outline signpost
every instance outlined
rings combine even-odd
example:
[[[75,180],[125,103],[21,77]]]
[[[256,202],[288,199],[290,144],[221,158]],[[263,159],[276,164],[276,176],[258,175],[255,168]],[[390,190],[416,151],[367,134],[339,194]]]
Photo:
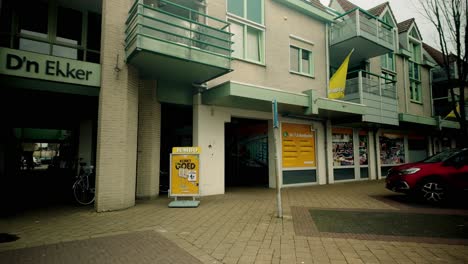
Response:
[[[276,179],[277,207],[278,213],[277,211],[277,215],[278,219],[283,217],[282,212],[281,193],[281,189],[279,173],[280,168],[279,167],[278,155],[277,144],[278,133],[279,129],[278,112],[278,108],[276,99],[272,101],[273,123],[273,132],[274,142],[275,164],[275,173]]]
[[[170,197],[174,197],[175,200],[170,203],[168,207],[198,207],[200,201],[194,199],[199,196],[199,178],[200,176],[199,171],[200,163],[199,161],[200,147],[174,147],[170,156],[170,186],[169,193]],[[178,197],[192,197],[192,200],[178,200]]]

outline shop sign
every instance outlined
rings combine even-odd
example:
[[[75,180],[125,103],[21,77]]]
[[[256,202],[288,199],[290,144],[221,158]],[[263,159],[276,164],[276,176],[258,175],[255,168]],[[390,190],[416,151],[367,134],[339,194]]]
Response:
[[[315,133],[312,129],[310,125],[302,124],[298,124],[282,123],[281,129],[282,133],[282,156],[283,168],[312,167],[316,167],[315,152]]]
[[[199,161],[200,147],[174,147],[171,156],[170,183],[170,196],[176,197],[179,196],[199,196]]]
[[[101,66],[98,64],[47,55],[25,51],[6,48],[0,48],[0,74],[37,79],[59,82],[70,83],[79,85],[94,86],[100,87],[100,78]]]

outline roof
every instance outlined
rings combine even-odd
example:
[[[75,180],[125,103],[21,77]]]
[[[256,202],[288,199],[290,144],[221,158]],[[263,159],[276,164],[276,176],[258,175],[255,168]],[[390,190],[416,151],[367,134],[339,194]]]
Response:
[[[415,20],[414,18],[410,18],[410,19],[404,21],[397,24],[398,29],[398,33],[400,33],[408,31],[412,24]]]
[[[385,2],[383,3],[378,5],[368,10],[369,13],[375,16],[380,16],[388,5],[389,5],[389,2]]]
[[[308,0],[305,2],[308,2],[313,6],[318,8],[324,11],[326,11],[326,9],[324,5],[318,0]]]
[[[444,65],[444,57],[442,52],[423,42],[423,47],[426,52],[435,60],[438,65]],[[450,53],[448,57],[449,57],[449,61],[455,61],[456,58],[454,54]]]
[[[343,8],[344,12],[347,12],[353,9],[358,8],[358,6],[346,0],[336,0],[337,3]]]

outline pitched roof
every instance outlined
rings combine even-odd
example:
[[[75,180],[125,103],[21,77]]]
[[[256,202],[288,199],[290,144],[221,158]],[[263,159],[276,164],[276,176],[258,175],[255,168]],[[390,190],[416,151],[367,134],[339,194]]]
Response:
[[[358,7],[358,6],[346,0],[336,0],[337,3],[342,7],[345,12],[347,12]]]
[[[423,42],[423,47],[426,52],[436,61],[436,63],[442,66],[444,65],[444,61],[443,54],[442,52]],[[450,53],[448,57],[449,61],[452,62],[456,60],[456,56],[454,54]]]
[[[380,16],[388,5],[389,5],[389,2],[385,2],[383,3],[378,5],[370,9],[368,9],[368,12],[376,16]]]
[[[308,2],[313,6],[318,8],[324,11],[326,11],[326,9],[324,5],[318,0],[307,0],[307,2]]]
[[[414,18],[410,18],[410,19],[404,21],[397,24],[398,29],[398,33],[400,33],[408,31],[412,24],[415,20]]]

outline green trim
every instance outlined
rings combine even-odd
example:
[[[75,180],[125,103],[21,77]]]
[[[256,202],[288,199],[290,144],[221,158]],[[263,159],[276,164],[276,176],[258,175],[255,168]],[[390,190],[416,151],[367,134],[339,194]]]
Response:
[[[440,122],[442,127],[457,129],[460,129],[460,124],[458,122],[454,121],[445,120],[441,120]]]
[[[425,125],[433,126],[437,126],[437,121],[436,119],[432,117],[428,117],[420,116],[409,114],[403,113],[399,113],[399,121],[406,122],[415,123]]]
[[[329,110],[333,111],[342,112],[360,115],[364,115],[366,112],[366,106],[361,104],[359,104],[343,101],[337,100],[333,100],[325,98],[319,97],[321,98],[317,98],[317,104],[319,109]]]
[[[235,100],[253,100],[253,102],[265,102],[269,103],[269,108],[262,110],[271,111],[271,100],[276,99],[279,104],[303,107],[309,107],[309,96],[305,94],[294,93],[285,91],[261,87],[249,84],[246,84],[229,81],[202,92],[202,100],[203,104],[215,105],[231,107],[236,107]]]
[[[390,28],[391,29],[395,28],[394,27],[378,17],[373,15],[373,14],[368,13],[367,11],[362,9],[358,7],[355,8],[350,10],[344,13],[337,17],[335,17],[335,20],[347,15],[351,13],[357,11],[355,10],[359,10],[359,12],[363,13],[370,17],[375,19],[382,23],[384,25]]]
[[[298,0],[275,0],[275,1],[285,5],[295,10],[305,14],[307,15],[326,22],[333,22],[335,16],[314,6],[311,4],[304,1]]]
[[[402,48],[400,48],[399,51],[398,55],[409,58],[410,56],[411,58],[412,53],[406,49]]]

